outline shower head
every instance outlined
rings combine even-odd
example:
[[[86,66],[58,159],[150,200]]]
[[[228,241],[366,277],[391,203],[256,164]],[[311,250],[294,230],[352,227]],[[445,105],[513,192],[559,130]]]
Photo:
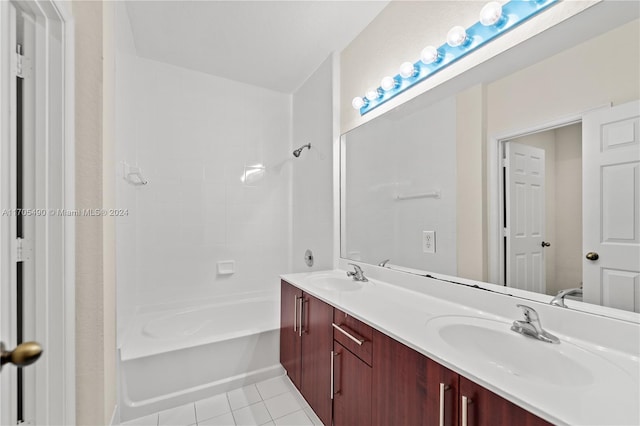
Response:
[[[304,145],[297,149],[293,151],[293,154],[296,158],[300,156],[304,148],[308,148],[309,150],[311,147],[311,143]]]

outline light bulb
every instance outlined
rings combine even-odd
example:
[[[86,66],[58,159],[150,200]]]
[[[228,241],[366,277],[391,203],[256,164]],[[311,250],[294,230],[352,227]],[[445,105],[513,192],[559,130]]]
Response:
[[[381,81],[380,87],[385,91],[389,91],[397,87],[398,85],[398,81],[394,78],[390,76],[385,76]]]
[[[461,26],[455,26],[448,32],[447,37],[447,44],[452,47],[456,47],[464,44],[467,40],[467,34],[465,29]]]
[[[422,50],[421,55],[421,61],[425,64],[429,64],[440,61],[440,53],[436,47],[432,46],[427,46]]]
[[[493,1],[486,4],[482,9],[480,13],[480,23],[485,26],[489,26],[497,24],[501,20],[502,16],[502,6],[497,1]]]
[[[365,95],[366,99],[370,101],[373,101],[379,98],[381,94],[379,90],[376,88],[372,88],[368,89]]]
[[[354,109],[359,110],[368,103],[361,97],[354,97],[352,101],[352,105]]]
[[[416,70],[413,63],[409,62],[403,62],[400,67],[399,74],[404,78],[409,78],[415,75],[416,71]]]

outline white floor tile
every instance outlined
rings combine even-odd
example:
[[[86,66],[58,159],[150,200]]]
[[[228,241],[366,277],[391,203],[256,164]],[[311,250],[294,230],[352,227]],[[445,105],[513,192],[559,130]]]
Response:
[[[201,421],[198,421],[198,426],[235,426],[236,424],[233,416],[231,412],[216,417]]]
[[[313,422],[309,418],[305,413],[304,410],[299,410],[292,413],[274,420],[276,426],[286,425],[293,426],[314,426]]]
[[[220,416],[223,414],[232,412],[231,411],[226,392],[207,399],[195,402],[196,412],[196,417],[199,422],[211,418]]]
[[[287,382],[289,380],[284,376],[280,376],[275,378],[266,380],[262,382],[256,384],[258,390],[263,400],[265,400],[284,393],[290,391],[290,387]]]
[[[271,417],[264,403],[259,401],[258,403],[233,411],[233,416],[237,425],[261,425],[270,421],[271,421]]]
[[[140,418],[136,419],[122,423],[123,426],[157,426],[158,424],[158,413],[150,415]]]
[[[160,412],[158,424],[160,426],[188,426],[196,423],[195,408],[193,403],[188,404],[168,410]]]
[[[227,393],[230,405],[232,410],[236,410],[243,407],[253,404],[262,400],[255,385],[249,386],[234,390]]]
[[[260,426],[275,426],[275,423],[272,421],[268,421],[270,422],[265,423],[262,425]]]
[[[266,405],[272,418],[276,419],[291,413],[295,411],[301,410],[303,408],[299,403],[297,399],[291,392],[288,392],[264,401]]]

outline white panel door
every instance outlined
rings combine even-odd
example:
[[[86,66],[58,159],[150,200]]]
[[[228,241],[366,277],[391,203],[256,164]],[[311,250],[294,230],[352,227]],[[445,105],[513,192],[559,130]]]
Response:
[[[506,177],[505,181],[506,195],[506,239],[507,243],[506,252],[506,286],[542,293],[545,293],[545,274],[544,249],[543,245],[545,225],[545,153],[543,149],[508,141],[505,145],[506,163]]]
[[[638,312],[640,312],[640,124],[640,102],[636,101],[611,108],[599,110],[586,115],[583,120],[583,246],[585,258],[583,258],[583,301]]]

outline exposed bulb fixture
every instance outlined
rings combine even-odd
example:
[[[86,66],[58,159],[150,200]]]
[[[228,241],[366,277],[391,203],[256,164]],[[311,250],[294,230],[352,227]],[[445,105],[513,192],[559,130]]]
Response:
[[[448,31],[447,38],[447,44],[452,47],[457,47],[463,45],[468,40],[468,36],[464,27],[460,26],[455,26]]]
[[[365,96],[368,101],[373,101],[377,99],[381,96],[379,89],[375,88],[371,88],[366,92]]]
[[[489,26],[498,24],[501,20],[502,16],[502,5],[495,1],[493,1],[486,4],[482,9],[480,13],[480,23],[485,26]]]
[[[399,83],[396,79],[390,76],[385,76],[381,81],[380,87],[385,91],[389,91],[397,87],[398,87]]]
[[[368,103],[361,97],[354,97],[352,101],[352,107],[357,110],[359,110]]]
[[[408,78],[412,77],[416,75],[417,71],[413,63],[409,62],[405,62],[401,64],[399,72],[400,76],[404,78]]]
[[[445,42],[440,45],[429,45],[423,48],[420,53],[418,62],[405,62],[401,64],[397,75],[386,76],[381,79],[379,87],[367,90],[362,96],[357,97],[352,100],[352,106],[362,115],[366,114],[401,93],[411,88],[462,58],[553,5],[558,4],[562,0],[484,0],[479,16],[479,20],[469,27],[455,26],[448,31]]]
[[[436,47],[432,46],[427,46],[422,50],[420,59],[426,65],[437,62],[441,59],[440,53]]]

